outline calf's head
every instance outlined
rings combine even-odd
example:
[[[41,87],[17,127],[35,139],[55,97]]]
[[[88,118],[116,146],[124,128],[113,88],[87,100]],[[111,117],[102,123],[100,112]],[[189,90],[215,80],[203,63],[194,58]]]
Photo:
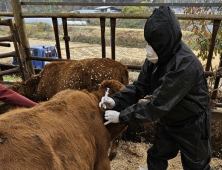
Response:
[[[13,84],[11,89],[16,92],[30,99],[31,100],[36,101],[36,89],[38,85],[39,81],[41,77],[41,76],[37,75],[39,76],[33,76],[27,80],[22,82],[16,82]]]
[[[99,100],[100,101],[103,96],[104,96],[107,89],[107,88],[111,89],[109,91],[109,96],[115,93],[120,91],[121,90],[125,87],[123,84],[116,80],[104,80],[101,84],[97,92],[99,93],[95,93],[95,94]],[[126,125],[118,123],[113,123],[106,125],[106,126],[111,136],[111,140],[115,139],[119,134],[124,131],[127,127]],[[103,118],[106,111],[102,109],[103,111],[102,110]],[[104,121],[105,123],[105,118]]]

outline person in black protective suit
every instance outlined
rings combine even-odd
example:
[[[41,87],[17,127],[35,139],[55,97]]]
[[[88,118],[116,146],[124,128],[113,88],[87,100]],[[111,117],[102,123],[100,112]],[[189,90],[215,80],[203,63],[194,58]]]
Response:
[[[182,35],[179,22],[173,12],[169,7],[160,7],[154,10],[153,14],[147,19],[144,29],[144,37],[148,44],[147,49],[147,58],[144,63],[141,70],[137,81],[132,84],[127,85],[123,90],[109,97],[105,96],[101,99],[100,105],[107,109],[105,113],[106,125],[110,123],[119,123],[130,125],[138,125],[142,123],[157,121],[155,133],[155,141],[152,147],[148,150],[147,163],[149,170],[166,170],[168,166],[168,160],[176,157],[180,150],[181,155],[182,165],[185,170],[207,170],[211,169],[209,163],[211,159],[211,135],[210,131],[211,127],[211,113],[209,105],[209,97],[207,84],[203,68],[200,62],[193,52],[183,43],[181,39]],[[152,99],[138,104],[138,100],[152,93]]]

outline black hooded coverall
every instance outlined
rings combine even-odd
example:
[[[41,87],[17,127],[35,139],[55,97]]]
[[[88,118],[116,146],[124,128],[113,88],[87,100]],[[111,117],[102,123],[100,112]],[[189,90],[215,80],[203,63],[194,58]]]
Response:
[[[132,84],[128,85],[121,91],[111,96],[114,100],[116,104],[114,110],[120,111],[119,119],[121,124],[138,125],[142,123],[158,120],[155,133],[155,141],[153,145],[148,151],[147,163],[149,170],[166,170],[168,165],[168,160],[177,156],[179,149],[181,153],[182,166],[186,170],[207,170],[211,169],[209,165],[211,158],[211,142],[210,140],[211,114],[209,106],[209,97],[207,84],[203,68],[200,62],[193,52],[182,42],[181,37],[182,35],[179,22],[174,14],[169,7],[160,7],[159,9],[155,9],[152,15],[147,19],[144,30],[144,36],[149,45],[154,49],[158,56],[158,63],[154,64],[150,62],[146,59],[143,65],[137,81]],[[138,100],[152,94],[151,100],[137,104]]]

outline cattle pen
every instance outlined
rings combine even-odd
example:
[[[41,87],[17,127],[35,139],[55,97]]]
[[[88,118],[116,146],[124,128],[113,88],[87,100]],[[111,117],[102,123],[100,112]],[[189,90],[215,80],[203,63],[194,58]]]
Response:
[[[109,18],[110,33],[111,58],[116,61],[116,23],[117,19],[133,19],[131,20],[141,19],[146,20],[151,14],[133,14],[111,13],[95,13],[91,14],[83,13],[26,13],[22,12],[22,6],[48,5],[74,6],[104,6],[104,3],[86,3],[64,2],[20,2],[20,0],[11,0],[11,3],[13,12],[0,12],[0,17],[14,17],[14,23],[12,19],[0,19],[0,25],[7,26],[10,28],[10,36],[0,37],[0,46],[8,47],[10,44],[6,42],[13,42],[15,51],[10,52],[8,53],[0,54],[0,58],[17,57],[20,66],[10,66],[0,65],[0,78],[5,75],[20,72],[23,80],[29,79],[35,72],[32,64],[32,60],[51,61],[67,61],[71,60],[70,53],[70,47],[69,45],[70,39],[67,22],[71,18],[97,18],[100,22],[101,44],[101,58],[106,58],[106,38],[105,34],[106,30],[106,22]],[[205,68],[205,73],[206,77],[215,77],[215,80],[212,89],[210,104],[212,110],[213,124],[217,124],[214,130],[221,134],[213,136],[212,139],[216,145],[214,146],[220,155],[219,157],[222,158],[222,133],[217,129],[222,129],[222,113],[221,109],[222,107],[221,98],[218,94],[218,90],[220,85],[220,80],[222,76],[220,71],[222,66],[221,60],[219,61],[217,70],[220,70],[215,73],[211,67],[212,61],[216,40],[218,33],[222,31],[221,26],[222,15],[194,14],[175,14],[179,20],[207,20],[213,23],[212,35],[208,53],[207,62]],[[55,41],[59,58],[50,58],[46,57],[42,58],[32,56],[30,50],[30,46],[26,31],[26,25],[24,21],[25,18],[48,18],[52,19]],[[222,3],[148,3],[106,3],[105,6],[148,6],[152,7],[163,6],[168,6],[207,7],[222,7]],[[63,38],[65,45],[66,56],[62,58],[58,25],[59,27],[58,18],[62,18]],[[140,70],[142,65],[125,64],[128,69]],[[6,81],[0,80],[0,84],[7,84],[9,88],[12,83]],[[1,105],[0,107],[6,106],[5,105]],[[220,55],[222,59],[222,54],[220,54]]]

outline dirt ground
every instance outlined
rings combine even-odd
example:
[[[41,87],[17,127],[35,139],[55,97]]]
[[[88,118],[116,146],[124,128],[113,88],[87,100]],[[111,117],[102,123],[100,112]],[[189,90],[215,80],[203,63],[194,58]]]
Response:
[[[112,161],[111,162],[111,170],[139,170],[138,166],[139,167],[140,166],[144,168],[146,166],[147,150],[149,148],[153,145],[149,144],[141,143],[134,143],[127,141],[128,142],[121,141],[119,146],[118,148],[118,152],[116,158]],[[171,160],[169,160],[168,165],[168,169],[166,170],[183,170],[180,158],[180,152],[177,157]],[[212,170],[222,170],[222,160],[217,158],[212,158],[210,165],[211,165]]]
[[[151,144],[141,143],[136,143],[120,141],[120,144],[118,148],[118,152],[116,157],[111,163],[111,170],[139,170],[138,166],[146,167],[146,157],[147,157],[146,153],[148,148],[151,147]],[[101,58],[101,45],[96,45],[79,43],[75,43],[71,42],[70,45],[70,50],[71,58],[76,60],[86,58],[93,58],[97,57]],[[145,49],[132,48],[116,47],[116,61],[127,61],[129,60],[141,63],[145,60]],[[183,170],[181,163],[180,158],[180,154],[179,153],[177,157],[169,161],[169,165],[168,170]],[[41,40],[33,39],[29,39],[30,45],[55,45],[54,41]],[[222,170],[222,159],[213,158],[210,164],[211,164],[212,170]],[[13,46],[9,48],[3,47],[0,48],[0,53],[4,53],[9,52],[14,50]],[[0,63],[9,64],[12,62],[12,58],[3,58],[5,59],[0,59]],[[64,42],[61,42],[62,53],[62,57],[66,59],[65,47]],[[106,46],[106,54],[108,58],[111,58],[111,48]],[[213,62],[214,66],[219,64],[219,56]]]

